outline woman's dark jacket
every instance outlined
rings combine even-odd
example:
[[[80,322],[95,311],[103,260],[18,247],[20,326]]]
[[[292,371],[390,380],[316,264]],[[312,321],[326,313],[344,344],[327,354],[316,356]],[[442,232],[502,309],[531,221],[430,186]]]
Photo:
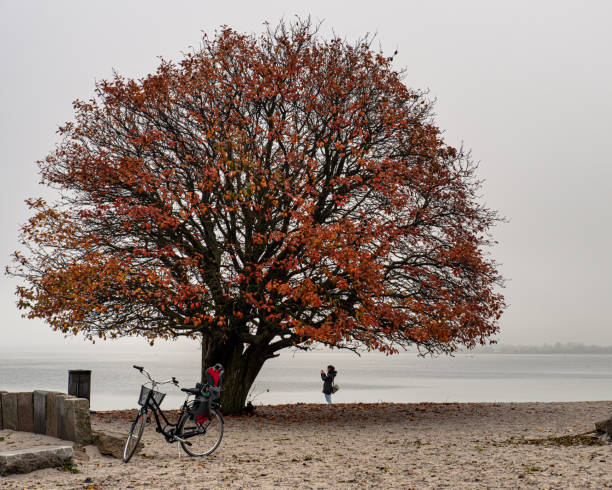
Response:
[[[322,392],[325,394],[331,394],[332,392],[332,387],[333,381],[337,374],[337,371],[333,370],[333,371],[329,372],[326,374],[321,374],[321,377],[324,382],[323,388]]]

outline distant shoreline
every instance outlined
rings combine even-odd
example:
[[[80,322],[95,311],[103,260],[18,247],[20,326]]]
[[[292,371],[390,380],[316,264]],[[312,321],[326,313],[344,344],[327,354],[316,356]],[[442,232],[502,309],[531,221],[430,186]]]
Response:
[[[509,345],[497,344],[478,347],[471,351],[462,351],[464,354],[470,352],[476,354],[580,354],[585,355],[608,354],[612,354],[612,346],[604,346],[569,343],[564,344],[558,342],[554,344],[534,345]]]
[[[516,355],[529,354],[548,354],[552,355],[561,354],[588,355],[612,355],[612,346],[577,345],[569,346],[545,345],[541,346],[537,345],[533,346],[529,345],[497,345],[479,346],[469,350],[467,349],[455,351],[452,355],[508,354]],[[0,355],[6,357],[17,358],[27,356],[35,357],[40,359],[55,358],[60,358],[65,355],[78,356],[85,358],[91,358],[92,352],[75,352],[75,350],[55,351],[51,353],[28,350],[9,350],[5,351],[0,348]],[[145,358],[154,355],[153,350],[149,351],[136,351],[112,353],[120,358],[137,355]],[[402,354],[418,354],[417,349],[409,349],[398,353]],[[352,352],[336,350],[332,354],[344,354],[354,356]],[[384,356],[384,354],[375,351],[361,354],[378,355]],[[321,353],[321,351],[312,350],[310,354],[317,353]],[[108,353],[99,353],[107,356]]]

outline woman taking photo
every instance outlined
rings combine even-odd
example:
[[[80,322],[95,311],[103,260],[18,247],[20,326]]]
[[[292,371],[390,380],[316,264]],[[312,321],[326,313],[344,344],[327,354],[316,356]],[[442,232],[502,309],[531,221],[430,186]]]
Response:
[[[330,365],[327,368],[327,375],[324,370],[320,371],[322,379],[324,383],[322,392],[324,393],[325,399],[328,404],[332,404],[331,395],[337,390],[333,390],[334,379],[337,375],[337,371],[335,370],[334,366]]]

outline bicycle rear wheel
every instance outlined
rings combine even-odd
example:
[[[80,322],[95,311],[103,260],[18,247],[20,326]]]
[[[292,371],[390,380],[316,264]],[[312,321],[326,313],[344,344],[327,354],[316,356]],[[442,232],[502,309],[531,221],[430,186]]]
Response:
[[[212,409],[208,420],[200,423],[188,413],[184,414],[179,422],[176,434],[186,442],[180,441],[181,446],[186,453],[191,456],[204,456],[212,454],[219,446],[223,437],[224,423],[222,416],[214,409]]]
[[[142,437],[147,417],[147,410],[141,409],[133,422],[127,439],[124,447],[123,458],[123,462],[128,463],[135,452],[139,442]]]

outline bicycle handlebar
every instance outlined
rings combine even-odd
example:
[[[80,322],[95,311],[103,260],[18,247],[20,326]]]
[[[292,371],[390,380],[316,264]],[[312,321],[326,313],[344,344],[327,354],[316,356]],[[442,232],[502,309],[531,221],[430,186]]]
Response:
[[[178,387],[179,385],[179,381],[174,377],[166,381],[159,382],[154,380],[151,376],[149,372],[141,366],[133,365],[133,369],[134,368],[138,370],[148,378],[154,386],[158,385],[171,383]]]

